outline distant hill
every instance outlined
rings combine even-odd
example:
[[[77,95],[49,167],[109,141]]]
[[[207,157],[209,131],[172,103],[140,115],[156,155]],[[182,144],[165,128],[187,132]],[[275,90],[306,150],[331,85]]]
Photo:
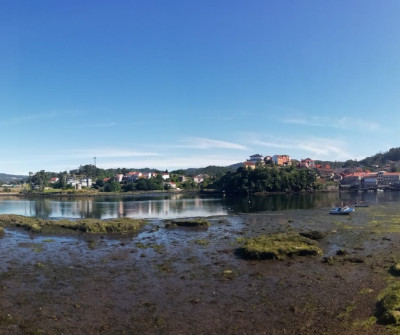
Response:
[[[171,173],[174,173],[181,174],[189,176],[193,176],[201,174],[206,174],[210,176],[214,176],[221,175],[229,171],[236,171],[239,167],[243,166],[243,163],[237,163],[232,165],[224,167],[220,166],[209,166],[201,168],[194,168],[182,169],[171,171]]]
[[[348,160],[344,162],[338,161],[326,161],[316,160],[315,162],[324,166],[329,164],[331,168],[348,168],[360,166],[372,167],[377,166],[381,167],[385,165],[390,161],[400,161],[400,147],[396,148],[392,148],[388,151],[383,153],[381,152],[369,157],[363,158],[365,159],[359,161],[355,160]],[[199,174],[207,174],[213,176],[223,174],[229,171],[236,171],[239,167],[244,166],[242,162],[228,166],[224,167],[218,166],[210,166],[202,168],[190,168],[183,170],[177,170],[172,172],[186,175],[191,176]]]
[[[348,168],[360,166],[371,167],[373,168],[385,166],[389,161],[400,161],[400,147],[396,148],[392,148],[388,151],[383,153],[381,152],[376,154],[372,156],[367,157],[359,161],[355,160],[348,160],[344,162],[336,161],[335,162],[329,161],[322,161],[316,160],[316,163],[324,165],[329,164],[333,168]]]
[[[28,178],[28,176],[20,175],[14,175],[2,173],[0,173],[0,181],[3,183],[10,183],[23,180],[27,178]]]
[[[389,161],[400,161],[400,147],[396,147],[398,148],[392,148],[388,151],[384,153],[381,152],[374,155],[375,156],[368,157],[360,161],[361,164],[368,166],[377,165],[381,166],[386,164]]]

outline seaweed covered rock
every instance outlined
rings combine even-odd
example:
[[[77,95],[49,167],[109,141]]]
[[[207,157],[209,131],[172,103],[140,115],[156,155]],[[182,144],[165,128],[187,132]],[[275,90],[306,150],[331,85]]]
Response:
[[[277,234],[263,235],[257,237],[244,239],[244,245],[236,250],[237,254],[246,259],[282,259],[286,257],[313,255],[321,255],[322,251],[317,242],[295,233],[275,233]]]
[[[314,240],[320,240],[324,239],[327,235],[327,234],[328,233],[324,232],[314,230],[312,231],[308,231],[300,232],[300,235],[307,238]]]
[[[0,215],[0,226],[5,226],[3,227],[12,226],[21,227],[27,230],[34,232],[54,233],[66,231],[75,231],[89,233],[119,233],[132,232],[136,231],[146,224],[148,224],[146,220],[127,218],[119,218],[106,220],[94,219],[68,220],[69,219],[55,220],[47,220],[17,215]]]
[[[4,228],[0,226],[0,237],[4,235],[5,233]]]
[[[378,303],[378,318],[381,323],[386,324],[391,324],[400,325],[400,285],[398,284],[388,289],[387,293],[384,296]]]
[[[207,220],[202,218],[199,218],[195,219],[181,219],[171,220],[167,221],[165,226],[166,228],[177,227],[206,227],[210,226],[210,222]]]

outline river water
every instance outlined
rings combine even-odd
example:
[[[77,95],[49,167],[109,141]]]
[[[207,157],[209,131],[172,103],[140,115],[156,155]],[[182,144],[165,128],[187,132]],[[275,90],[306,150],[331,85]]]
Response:
[[[20,197],[4,196],[0,197],[0,214],[17,214],[27,216],[45,218],[67,218],[71,219],[88,218],[98,218],[102,219],[122,217],[167,219],[189,217],[201,217],[231,215],[243,213],[297,209],[328,208],[340,205],[350,205],[357,201],[367,201],[371,203],[400,202],[400,191],[390,191],[388,192],[338,193],[314,193],[283,195],[253,196],[238,196],[232,197],[191,195],[185,194],[156,194],[144,196],[127,196],[121,195],[71,198],[65,197]]]

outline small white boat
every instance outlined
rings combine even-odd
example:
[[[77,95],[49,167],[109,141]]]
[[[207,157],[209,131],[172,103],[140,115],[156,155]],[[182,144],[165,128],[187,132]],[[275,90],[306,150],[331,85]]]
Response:
[[[343,207],[337,207],[330,210],[330,214],[344,215],[348,215],[353,212],[354,212],[354,208],[348,207],[349,206],[345,206]]]

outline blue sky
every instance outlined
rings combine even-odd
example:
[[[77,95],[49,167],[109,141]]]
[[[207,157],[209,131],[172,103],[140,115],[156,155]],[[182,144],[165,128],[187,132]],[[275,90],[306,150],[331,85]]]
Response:
[[[0,172],[22,174],[42,170],[58,172],[93,163],[93,157],[97,157],[97,166],[103,168],[115,167],[172,169],[216,165],[227,165],[242,161],[255,152],[265,155],[287,154],[296,159],[307,158],[330,160],[360,159],[400,145],[400,19],[400,1],[339,0],[331,1],[224,1],[151,1],[34,1],[2,0],[0,4],[0,131],[1,147]]]

